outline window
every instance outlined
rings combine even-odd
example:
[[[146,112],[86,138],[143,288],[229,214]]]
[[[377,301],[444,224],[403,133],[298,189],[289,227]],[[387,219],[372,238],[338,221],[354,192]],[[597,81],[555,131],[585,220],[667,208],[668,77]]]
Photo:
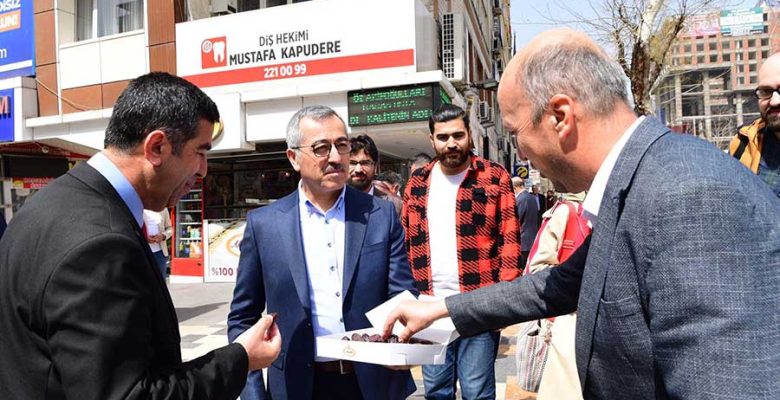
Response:
[[[686,53],[690,53],[691,51],[691,46],[690,44],[686,44],[684,47],[684,52]]]
[[[76,40],[86,40],[121,33],[137,30],[144,28],[144,0],[76,0]]]
[[[704,44],[702,43],[697,43],[696,47],[696,51],[699,52],[703,51],[704,49]]]
[[[717,61],[717,55],[715,54],[713,54],[709,56],[709,62],[712,63],[716,63]]]
[[[690,65],[692,61],[691,57],[689,56],[687,56],[683,58],[683,64],[686,65]]]
[[[703,64],[704,62],[704,56],[697,56],[697,63],[699,64]]]
[[[769,51],[767,50],[765,50],[761,52],[762,58],[763,59],[765,59],[769,57]]]
[[[741,49],[742,47],[742,40],[735,40],[735,48],[737,49]]]
[[[743,61],[743,53],[739,52],[737,53],[736,54],[736,61]]]
[[[713,51],[717,50],[717,43],[715,42],[710,42],[709,45],[709,50]]]
[[[739,85],[741,86],[745,84],[745,82],[744,77],[738,77],[737,80],[737,85]]]
[[[763,33],[768,33],[768,27],[769,26],[765,25],[763,27]]]
[[[755,60],[756,58],[756,52],[754,51],[752,51],[748,53],[748,59],[751,60]]]
[[[755,39],[749,39],[748,42],[748,47],[750,48],[755,47],[756,43]]]
[[[750,84],[754,84],[757,83],[757,76],[755,75],[751,75],[749,80]]]
[[[727,53],[723,53],[725,54],[722,54],[722,61],[725,62],[730,62],[731,60],[731,55]]]
[[[731,48],[730,43],[732,42],[728,41],[723,41],[721,45],[723,50],[729,49]]]
[[[738,66],[737,64],[737,72],[741,74],[742,73],[744,72],[744,66],[743,64],[739,64]]]
[[[750,64],[749,67],[749,71],[751,72],[755,72],[757,68],[757,65],[755,64]]]
[[[767,38],[762,38],[761,41],[761,46],[768,46],[769,44],[769,39]]]

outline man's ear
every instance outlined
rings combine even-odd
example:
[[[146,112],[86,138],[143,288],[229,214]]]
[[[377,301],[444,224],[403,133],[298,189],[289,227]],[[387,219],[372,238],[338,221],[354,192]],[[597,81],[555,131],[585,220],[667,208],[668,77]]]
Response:
[[[293,149],[287,149],[286,151],[286,155],[290,163],[294,169],[295,171],[300,172],[300,166],[297,161],[297,156],[299,155],[297,151]]]
[[[549,114],[545,122],[550,124],[552,129],[556,132],[562,142],[566,140],[569,135],[576,130],[576,121],[574,113],[574,102],[572,98],[566,95],[558,94],[551,97],[548,104]]]
[[[153,166],[158,167],[160,166],[165,158],[172,154],[172,146],[165,133],[161,130],[155,130],[148,134],[144,140],[143,144],[144,156]]]

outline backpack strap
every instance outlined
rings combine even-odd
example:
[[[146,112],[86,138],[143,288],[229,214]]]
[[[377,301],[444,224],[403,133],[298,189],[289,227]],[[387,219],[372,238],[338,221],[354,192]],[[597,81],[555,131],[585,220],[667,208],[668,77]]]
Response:
[[[748,143],[748,137],[740,134],[736,135],[740,141],[740,142],[736,150],[732,156],[738,160],[741,160],[741,158],[745,150]]]

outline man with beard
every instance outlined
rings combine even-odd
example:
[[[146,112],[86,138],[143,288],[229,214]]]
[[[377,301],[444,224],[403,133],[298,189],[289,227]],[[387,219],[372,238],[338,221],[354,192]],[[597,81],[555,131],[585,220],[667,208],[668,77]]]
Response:
[[[587,35],[565,28],[542,33],[516,54],[502,75],[498,90],[503,125],[516,141],[519,158],[527,158],[562,192],[589,191],[582,207],[593,228],[591,236],[561,265],[437,302],[405,301],[387,318],[385,335],[397,319],[407,327],[398,337],[403,341],[438,318],[450,316],[460,335],[466,337],[520,322],[578,312],[576,324],[576,362],[584,399],[780,399],[780,335],[776,334],[780,316],[780,203],[759,178],[709,143],[689,135],[678,135],[653,117],[637,117],[629,104],[624,75],[619,65]]]
[[[287,158],[301,177],[297,191],[271,204],[249,212],[244,237],[241,242],[238,275],[228,320],[228,335],[231,341],[260,318],[262,310],[279,315],[277,321],[282,340],[281,356],[268,369],[266,386],[261,372],[251,373],[241,396],[242,400],[275,399],[354,400],[362,399],[402,400],[416,390],[409,371],[393,371],[383,366],[322,358],[316,355],[315,337],[370,327],[366,312],[405,290],[416,293],[403,243],[403,231],[392,205],[346,185],[351,146],[343,120],[333,109],[322,106],[307,106],[294,114],[287,127]]]
[[[360,135],[350,139],[352,149],[350,154],[349,169],[349,185],[358,190],[391,202],[394,206],[398,215],[400,215],[402,207],[402,200],[391,187],[390,185],[385,182],[376,179],[379,166],[379,152],[373,140],[367,135]]]
[[[729,153],[750,169],[768,184],[773,193],[780,197],[780,59],[780,52],[766,59],[758,73],[758,86],[755,92],[761,117],[749,125],[742,127],[732,140],[729,147]]]
[[[421,293],[443,298],[516,278],[521,272],[518,224],[514,196],[509,175],[504,168],[497,164],[473,155],[468,115],[459,106],[443,105],[429,118],[430,140],[437,160],[414,171],[406,187],[402,217],[403,225],[406,230],[406,242],[415,282]],[[460,381],[463,399],[495,399],[495,376],[494,367],[500,335],[499,331],[489,331],[467,338],[456,339],[448,347],[444,365],[426,365],[422,366],[426,398],[455,399],[456,380]]]

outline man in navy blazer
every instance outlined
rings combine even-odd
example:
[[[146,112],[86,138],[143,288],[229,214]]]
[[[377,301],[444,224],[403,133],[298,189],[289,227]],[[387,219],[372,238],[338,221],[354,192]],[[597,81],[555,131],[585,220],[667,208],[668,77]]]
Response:
[[[539,36],[513,58],[502,76],[498,94],[504,126],[516,137],[519,155],[527,158],[564,193],[589,189],[583,208],[594,227],[590,238],[561,266],[427,305],[402,304],[389,318],[405,320],[408,330],[401,339],[425,326],[434,318],[449,314],[461,335],[469,335],[523,321],[577,312],[576,359],[584,399],[780,399],[780,203],[763,182],[733,159],[710,144],[692,136],[675,134],[652,117],[636,117],[629,104],[621,69],[586,35],[569,30],[552,30]]]
[[[283,345],[281,354],[268,370],[268,382],[265,386],[261,373],[252,373],[241,396],[242,400],[272,399],[404,399],[415,391],[415,385],[408,370],[396,371],[377,365],[316,358],[315,337],[329,334],[370,327],[366,312],[406,289],[416,294],[403,242],[404,233],[392,204],[346,186],[349,158],[351,147],[344,122],[331,108],[310,105],[298,111],[292,118],[287,129],[288,159],[302,177],[297,191],[267,206],[250,212],[242,242],[237,281],[228,321],[228,334],[231,341],[260,318],[262,310],[279,315],[277,321]]]

